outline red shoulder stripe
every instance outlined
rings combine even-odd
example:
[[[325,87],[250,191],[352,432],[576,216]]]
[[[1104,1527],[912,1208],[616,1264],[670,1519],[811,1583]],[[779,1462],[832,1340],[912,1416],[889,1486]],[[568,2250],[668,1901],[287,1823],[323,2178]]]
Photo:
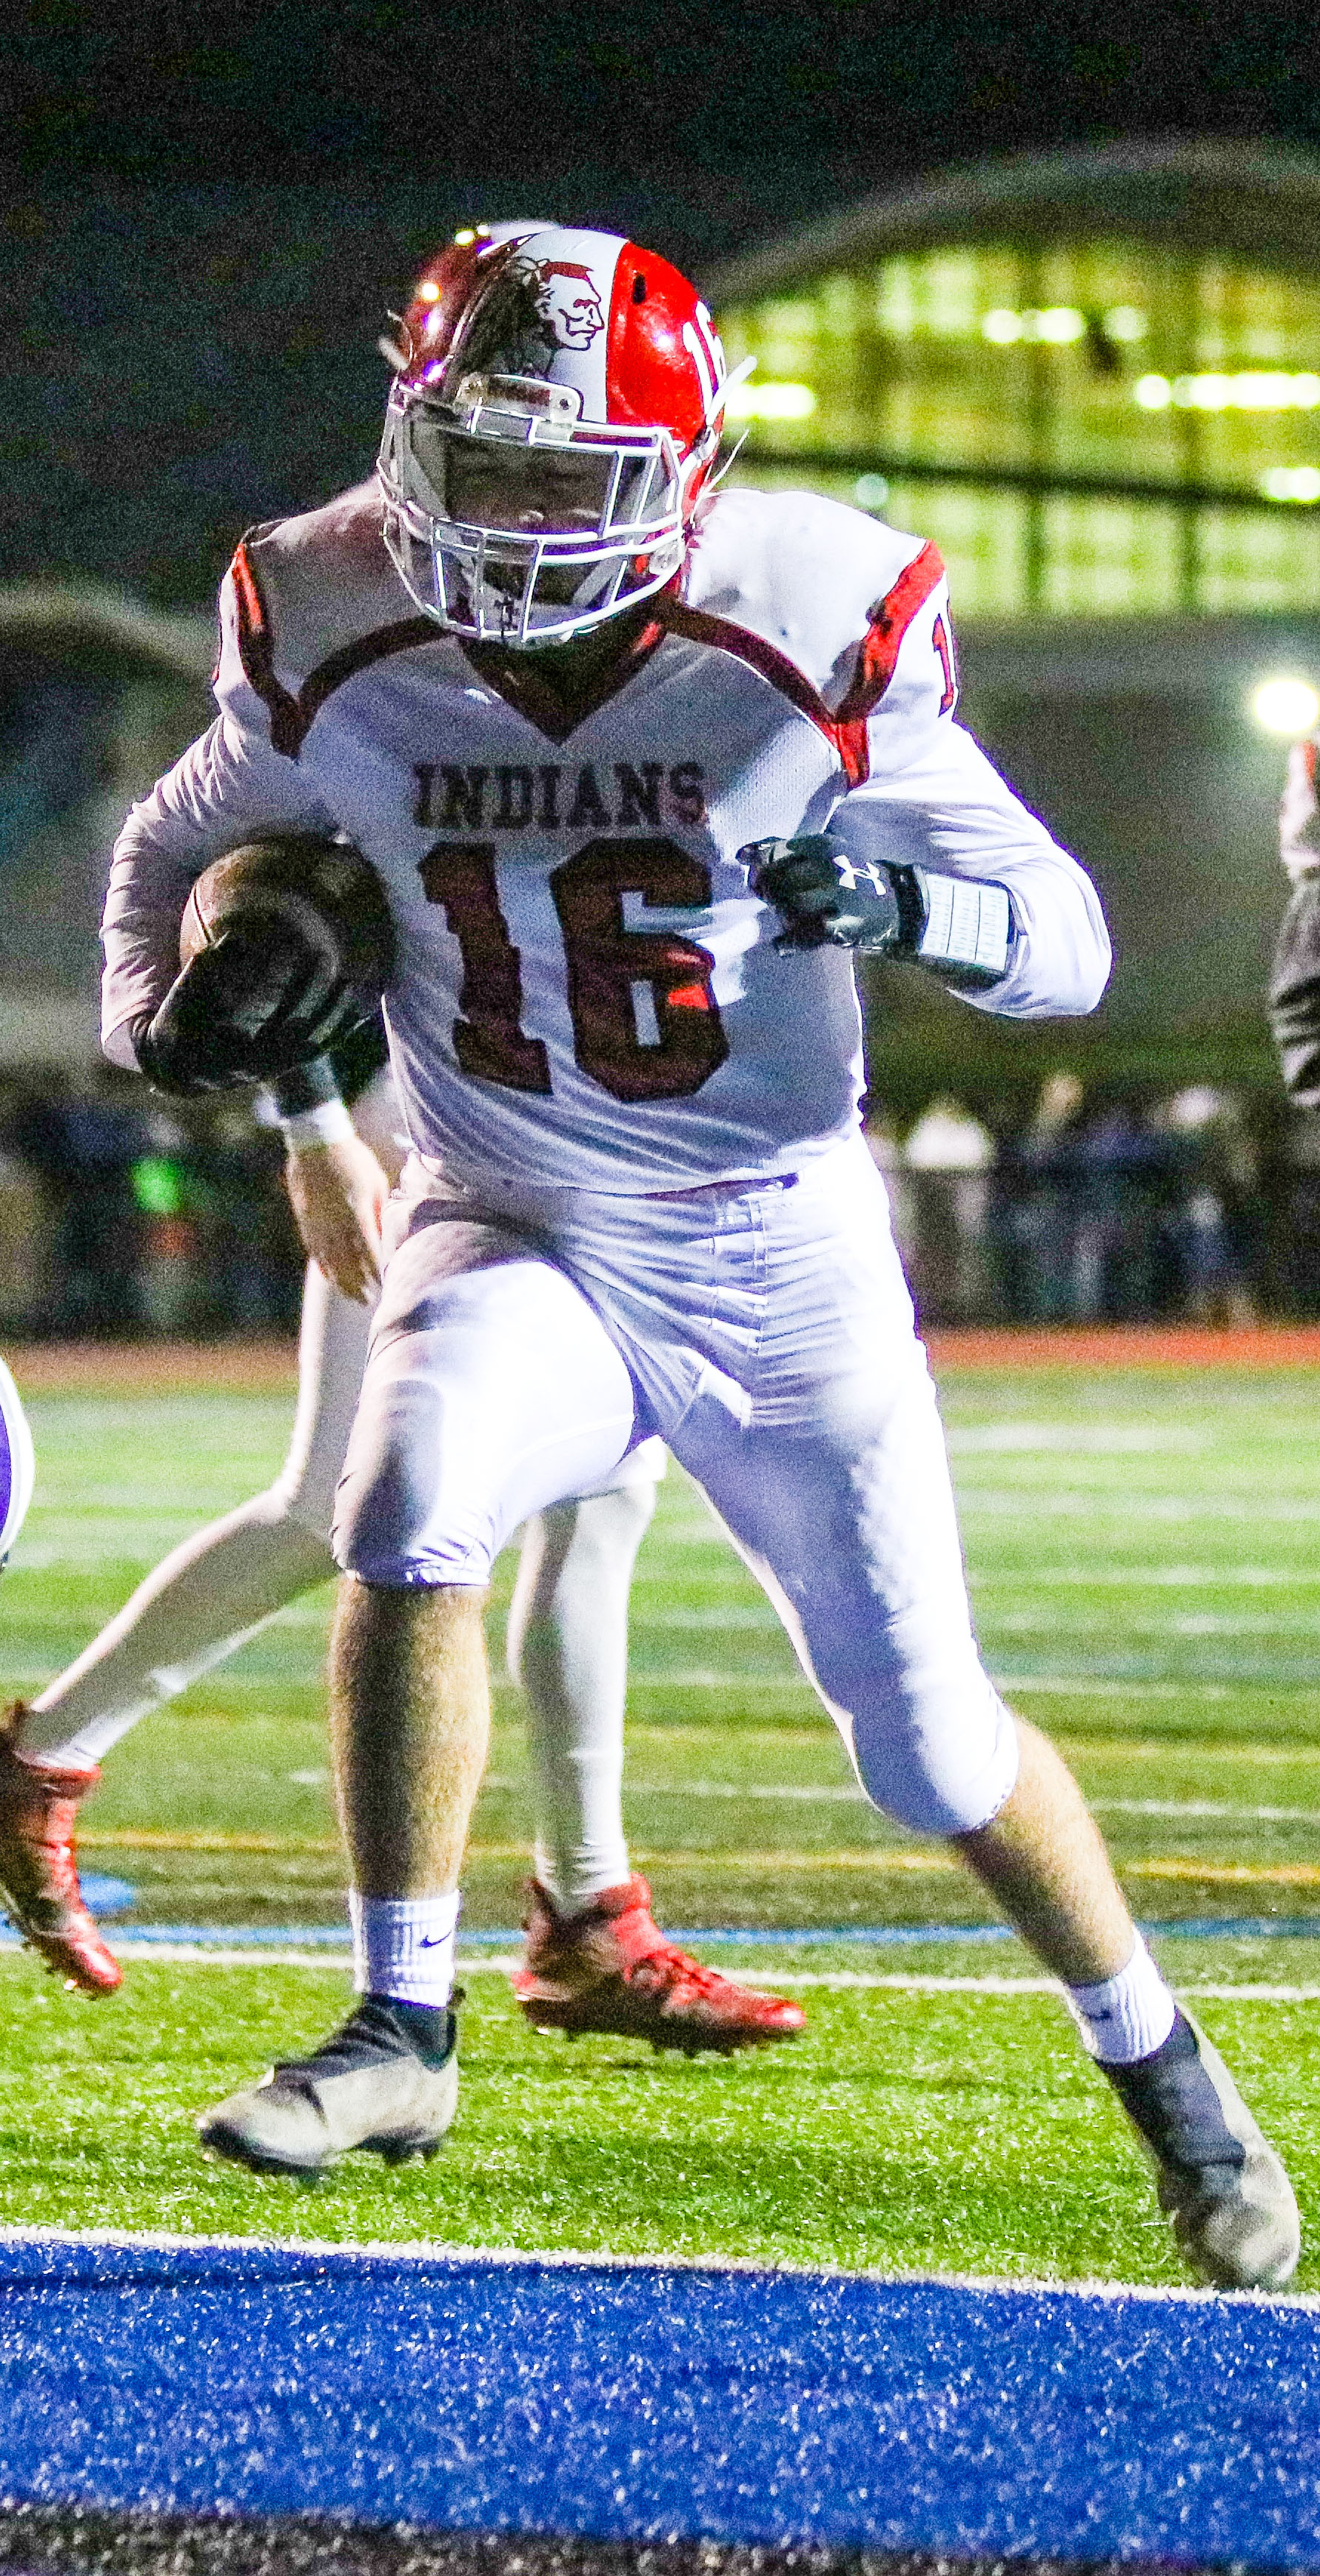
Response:
[[[237,549],[230,568],[238,614],[238,648],[245,677],[270,710],[270,739],[275,750],[296,760],[313,720],[328,697],[356,672],[389,655],[438,638],[437,626],[423,615],[399,621],[351,641],[316,665],[295,696],[276,678],[269,614],[244,540]]]
[[[236,600],[238,648],[243,671],[255,693],[266,703],[270,714],[271,742],[276,750],[296,759],[305,730],[297,702],[275,676],[272,638],[267,609],[245,542],[241,541],[229,567]]]
[[[910,623],[943,578],[946,569],[935,545],[929,542],[905,568],[889,592],[870,612],[870,625],[860,647],[856,672],[837,714],[841,725],[865,720],[878,705],[892,679],[902,642]]]
[[[736,623],[663,596],[657,610],[668,630],[730,653],[758,672],[823,733],[836,751],[851,786],[862,784],[869,771],[864,727],[835,716],[813,684],[791,659],[762,637]]]

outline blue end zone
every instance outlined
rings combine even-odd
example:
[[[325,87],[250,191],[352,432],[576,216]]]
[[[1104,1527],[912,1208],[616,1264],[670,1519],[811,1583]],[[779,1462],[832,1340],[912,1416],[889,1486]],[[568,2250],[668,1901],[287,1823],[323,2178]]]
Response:
[[[358,2525],[644,2540],[668,2539],[1312,2569],[1320,2562],[1320,2314],[1300,2301],[990,2288],[761,2271],[250,2246],[15,2238],[0,2241],[0,2499],[196,2513],[330,2513]]]

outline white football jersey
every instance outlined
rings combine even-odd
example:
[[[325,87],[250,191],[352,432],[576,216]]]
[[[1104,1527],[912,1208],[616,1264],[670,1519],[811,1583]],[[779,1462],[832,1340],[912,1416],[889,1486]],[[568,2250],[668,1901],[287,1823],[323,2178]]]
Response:
[[[1010,888],[1019,935],[1009,976],[982,1001],[1018,1015],[1090,1010],[1103,990],[1110,952],[1095,891],[953,720],[956,687],[944,570],[934,547],[807,493],[725,492],[707,510],[680,591],[661,593],[635,647],[572,702],[541,655],[461,642],[416,613],[382,546],[379,488],[372,482],[312,514],[262,530],[241,546],[222,590],[217,722],[131,814],[117,846],[105,916],[107,1051],[126,1061],[129,1024],[156,1007],[176,972],[178,921],[190,882],[215,855],[244,837],[284,826],[346,834],[381,874],[397,926],[397,967],[385,1007],[412,1140],[422,1154],[476,1173],[632,1194],[792,1170],[855,1128],[863,1077],[860,1017],[848,953],[777,951],[778,915],[751,893],[739,850],[760,838],[836,830],[858,854],[998,880]]]
[[[1292,746],[1280,811],[1280,850],[1282,862],[1294,883],[1320,869],[1320,796],[1316,787],[1320,763],[1320,732]]]

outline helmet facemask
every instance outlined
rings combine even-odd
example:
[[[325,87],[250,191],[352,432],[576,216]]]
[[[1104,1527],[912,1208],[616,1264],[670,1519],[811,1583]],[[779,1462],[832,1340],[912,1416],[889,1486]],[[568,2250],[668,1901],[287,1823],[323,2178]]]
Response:
[[[694,453],[684,460],[669,429],[585,423],[577,390],[542,380],[468,372],[450,401],[428,400],[424,392],[401,383],[392,391],[380,461],[387,545],[406,586],[422,608],[453,632],[518,648],[569,640],[667,584],[681,565],[685,543],[685,505],[702,461]]]

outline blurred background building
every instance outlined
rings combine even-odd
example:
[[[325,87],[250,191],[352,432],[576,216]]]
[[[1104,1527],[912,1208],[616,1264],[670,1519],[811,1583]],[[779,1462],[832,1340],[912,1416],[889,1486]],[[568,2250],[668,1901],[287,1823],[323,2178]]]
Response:
[[[739,401],[742,480],[814,486],[938,543],[950,570],[967,719],[1001,767],[1099,879],[1116,937],[1119,971],[1096,1019],[1062,1028],[997,1026],[909,974],[874,975],[868,999],[876,1151],[890,1170],[924,1309],[930,1316],[1220,1315],[1320,1307],[1320,1147],[1280,1100],[1261,1003],[1282,898],[1273,821],[1286,743],[1320,684],[1320,160],[1277,147],[1210,141],[1110,147],[988,164],[869,202],[706,274],[731,359],[759,359]],[[10,1329],[204,1329],[277,1319],[294,1293],[295,1255],[276,1197],[277,1158],[234,1109],[181,1120],[101,1070],[95,1047],[95,926],[109,841],[126,803],[205,719],[213,586],[244,524],[318,501],[370,469],[384,387],[375,331],[446,222],[433,191],[413,184],[367,196],[290,188],[70,191],[12,184],[0,200],[16,344],[0,407],[12,467],[0,524],[0,1320]]]

